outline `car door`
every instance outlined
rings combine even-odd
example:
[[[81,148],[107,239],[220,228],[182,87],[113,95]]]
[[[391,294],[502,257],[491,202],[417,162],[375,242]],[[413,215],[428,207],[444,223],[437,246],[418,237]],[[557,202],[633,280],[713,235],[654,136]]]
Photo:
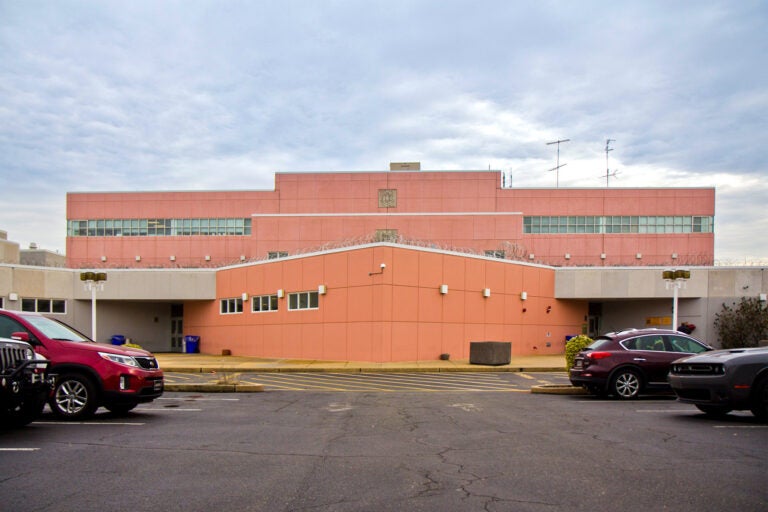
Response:
[[[632,362],[643,370],[649,384],[666,384],[667,380],[667,375],[672,362],[680,357],[679,353],[669,352],[663,335],[659,334],[648,334],[636,337],[626,344],[632,353]]]

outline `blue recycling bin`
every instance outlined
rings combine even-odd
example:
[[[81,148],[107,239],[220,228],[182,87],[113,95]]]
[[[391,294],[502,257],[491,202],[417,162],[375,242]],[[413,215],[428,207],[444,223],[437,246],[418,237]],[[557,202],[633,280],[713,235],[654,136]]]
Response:
[[[125,344],[126,340],[126,339],[124,335],[113,335],[111,338],[111,344],[114,345],[121,345]]]
[[[192,354],[193,353],[199,353],[200,336],[186,335],[183,340],[184,348],[184,353]]]

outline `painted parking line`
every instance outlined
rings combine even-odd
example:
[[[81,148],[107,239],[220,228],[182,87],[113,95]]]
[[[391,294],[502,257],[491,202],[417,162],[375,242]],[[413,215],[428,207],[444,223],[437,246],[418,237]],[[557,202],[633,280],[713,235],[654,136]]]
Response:
[[[0,448],[0,452],[29,452],[38,451],[41,449],[39,448]]]
[[[394,392],[399,391],[422,392],[441,392],[470,391],[477,392],[520,391],[518,384],[509,382],[498,377],[482,373],[476,374],[449,375],[424,372],[425,373],[371,373],[367,374],[333,373],[318,373],[262,374],[253,376],[253,382],[264,385],[266,389],[276,390],[370,392]]]
[[[81,426],[85,425],[92,426],[142,426],[146,424],[143,422],[126,422],[96,421],[80,422],[64,421],[60,422],[52,421],[36,421],[31,424],[42,425],[67,426]]]

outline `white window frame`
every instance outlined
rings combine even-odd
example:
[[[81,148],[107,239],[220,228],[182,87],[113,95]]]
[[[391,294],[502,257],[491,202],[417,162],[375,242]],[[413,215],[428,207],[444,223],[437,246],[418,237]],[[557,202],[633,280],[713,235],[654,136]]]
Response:
[[[235,298],[225,298],[220,300],[220,315],[239,314],[243,314],[243,302],[242,297],[237,297]]]
[[[279,303],[277,294],[272,294],[270,295],[265,295],[255,296],[251,297],[251,313],[265,313],[278,311],[279,307]],[[259,309],[256,309],[256,304],[259,303]],[[266,302],[267,308],[263,308],[263,306]]]
[[[307,291],[288,293],[288,311],[316,310],[319,309],[319,293],[316,289],[315,291]],[[314,306],[312,305],[314,301]]]

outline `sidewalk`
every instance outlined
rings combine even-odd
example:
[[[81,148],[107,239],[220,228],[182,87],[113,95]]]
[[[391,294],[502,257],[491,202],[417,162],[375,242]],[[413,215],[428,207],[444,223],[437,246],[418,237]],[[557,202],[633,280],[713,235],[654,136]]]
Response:
[[[493,366],[470,364],[468,360],[444,361],[440,360],[384,363],[282,359],[271,359],[237,356],[222,356],[199,354],[169,353],[155,353],[161,369],[168,373],[206,373],[211,371],[248,373],[253,372],[353,372],[357,373],[370,372],[534,372],[565,371],[565,355],[513,356],[509,365]]]

